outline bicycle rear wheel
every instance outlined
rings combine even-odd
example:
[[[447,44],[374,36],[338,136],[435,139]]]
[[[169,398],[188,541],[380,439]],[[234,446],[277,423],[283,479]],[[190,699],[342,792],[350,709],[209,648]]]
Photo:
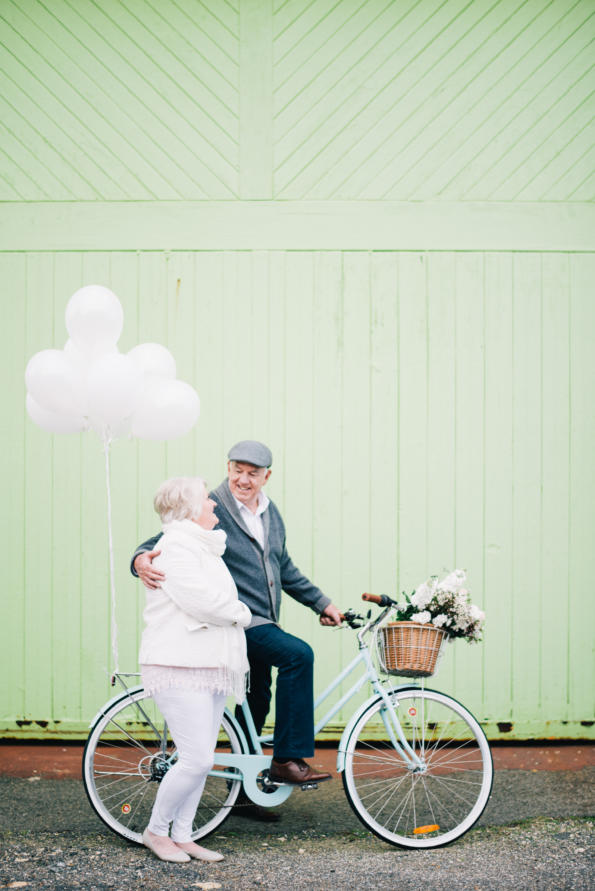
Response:
[[[103,822],[118,835],[137,843],[142,844],[142,833],[148,824],[159,783],[176,760],[177,754],[163,718],[154,700],[142,690],[125,693],[99,717],[92,728],[85,747],[83,758],[83,782],[91,805]],[[229,814],[242,785],[241,778],[230,780],[228,768],[226,777],[209,774],[193,825],[193,839],[202,838],[222,824]],[[242,749],[239,737],[228,715],[224,715],[218,738],[217,752],[241,753]]]
[[[493,777],[492,758],[485,735],[474,717],[456,700],[435,691],[410,688],[391,692],[390,696],[407,742],[421,760],[421,766],[411,766],[388,740],[385,723],[392,719],[380,696],[362,712],[347,740],[343,783],[349,802],[362,822],[379,837],[394,845],[409,848],[433,848],[451,843],[471,828],[482,814],[490,795]]]

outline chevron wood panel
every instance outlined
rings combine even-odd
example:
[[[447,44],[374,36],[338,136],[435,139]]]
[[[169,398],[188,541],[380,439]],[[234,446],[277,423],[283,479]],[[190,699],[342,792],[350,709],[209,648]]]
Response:
[[[4,82],[0,104],[3,134],[0,161],[0,197],[10,200],[78,200],[232,198],[238,193],[239,131],[239,13],[236,5],[218,0],[104,0],[100,4],[87,0],[4,0],[0,7],[0,73]]]
[[[446,0],[438,3],[433,0],[320,0],[307,4],[289,0],[274,11],[274,194],[280,198],[429,200],[593,200],[593,119],[595,108],[592,86],[594,10],[591,0]]]

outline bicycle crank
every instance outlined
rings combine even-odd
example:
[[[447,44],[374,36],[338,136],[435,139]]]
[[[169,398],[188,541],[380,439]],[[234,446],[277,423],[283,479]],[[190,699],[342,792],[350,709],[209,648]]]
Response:
[[[299,784],[288,783],[281,781],[276,781],[271,779],[269,769],[262,772],[259,778],[259,782],[264,792],[271,792],[280,787],[288,787],[299,788],[304,791],[318,788],[318,782],[310,782]]]

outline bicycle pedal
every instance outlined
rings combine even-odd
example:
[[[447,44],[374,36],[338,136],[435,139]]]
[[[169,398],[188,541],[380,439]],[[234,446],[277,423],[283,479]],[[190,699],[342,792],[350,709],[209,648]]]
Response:
[[[317,782],[315,783],[305,783],[300,786],[301,790],[305,791],[318,788],[318,784]]]

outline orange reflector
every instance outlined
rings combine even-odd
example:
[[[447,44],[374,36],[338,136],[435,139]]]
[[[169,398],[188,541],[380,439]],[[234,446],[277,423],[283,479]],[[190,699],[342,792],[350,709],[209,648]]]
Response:
[[[413,834],[425,834],[437,831],[439,830],[439,825],[435,824],[431,825],[426,825],[414,828]]]

